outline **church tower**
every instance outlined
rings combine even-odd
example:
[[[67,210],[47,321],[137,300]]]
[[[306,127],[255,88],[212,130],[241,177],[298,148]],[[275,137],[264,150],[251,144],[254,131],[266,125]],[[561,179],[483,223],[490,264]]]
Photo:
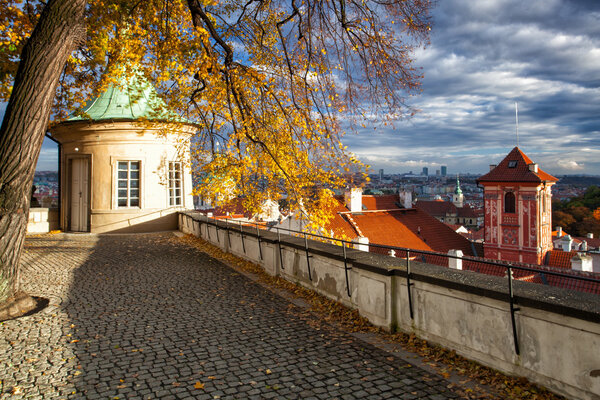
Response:
[[[542,264],[546,253],[552,249],[551,230],[551,187],[559,180],[543,171],[516,146],[498,165],[490,165],[490,172],[480,177],[477,182],[484,187],[485,231],[484,254],[485,258],[536,264]]]
[[[462,208],[464,204],[464,196],[460,187],[460,183],[458,174],[457,174],[455,191],[452,197],[452,201],[454,205],[458,208]]]

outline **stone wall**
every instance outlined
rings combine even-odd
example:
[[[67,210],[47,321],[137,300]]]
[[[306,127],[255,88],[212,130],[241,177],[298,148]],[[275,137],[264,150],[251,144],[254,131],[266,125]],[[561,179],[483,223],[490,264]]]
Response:
[[[414,332],[417,336],[451,349],[464,356],[509,374],[523,376],[569,398],[600,399],[600,297],[593,295],[524,282],[513,281],[517,310],[515,317],[517,343],[520,351],[516,353],[507,289],[507,279],[416,262],[410,262],[410,286],[408,286],[406,260],[346,248],[346,260],[343,247],[281,234],[281,241],[276,233],[207,218],[197,213],[179,213],[179,229],[204,239],[235,255],[261,265],[267,273],[283,277],[356,309],[375,325],[391,330]]]
[[[47,233],[53,230],[59,229],[59,209],[55,208],[30,208],[29,213],[29,218],[27,228],[27,234],[34,234]]]

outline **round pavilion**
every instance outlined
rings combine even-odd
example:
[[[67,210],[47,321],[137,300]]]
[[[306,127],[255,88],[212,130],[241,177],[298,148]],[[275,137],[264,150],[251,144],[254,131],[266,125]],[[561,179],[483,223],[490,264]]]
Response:
[[[194,124],[168,122],[163,112],[157,111],[163,103],[152,86],[146,83],[112,86],[87,104],[81,116],[72,116],[51,129],[51,135],[60,145],[60,164],[61,206],[60,225],[63,230],[87,232],[144,232],[177,229],[177,210],[193,208],[192,185],[189,157],[190,139],[196,128]]]

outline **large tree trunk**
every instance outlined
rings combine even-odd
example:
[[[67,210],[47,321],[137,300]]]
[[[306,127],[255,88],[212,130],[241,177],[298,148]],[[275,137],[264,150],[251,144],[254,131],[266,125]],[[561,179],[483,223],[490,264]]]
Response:
[[[58,81],[67,59],[77,43],[85,37],[85,30],[83,21],[86,0],[50,0],[44,9],[36,26],[22,53],[12,92],[0,130],[0,305],[5,305],[18,291],[20,258],[26,231],[33,178],[37,161],[48,123]]]

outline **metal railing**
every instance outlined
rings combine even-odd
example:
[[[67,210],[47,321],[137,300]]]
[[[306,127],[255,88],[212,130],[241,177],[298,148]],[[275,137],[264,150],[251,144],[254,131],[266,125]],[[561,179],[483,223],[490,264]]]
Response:
[[[580,282],[586,282],[590,283],[591,293],[600,294],[600,279],[583,275],[554,271],[545,266],[528,266],[497,262],[466,256],[456,256],[443,253],[399,247],[373,243],[364,244],[308,232],[298,231],[281,227],[270,227],[269,232],[275,231],[281,269],[285,270],[282,247],[281,231],[288,232],[289,236],[303,238],[309,280],[312,281],[310,257],[311,258],[308,238],[315,238],[322,242],[328,242],[342,247],[347,295],[351,298],[352,294],[349,283],[349,271],[353,269],[349,264],[349,260],[347,252],[348,245],[352,246],[356,245],[369,246],[369,252],[388,254],[393,250],[396,258],[405,260],[406,266],[406,279],[408,303],[410,318],[414,320],[413,302],[411,288],[414,284],[412,282],[411,261],[417,261],[418,256],[421,262],[448,267],[448,260],[453,259],[466,261],[467,270],[481,273],[481,268],[474,268],[477,265],[493,267],[493,275],[507,277],[508,287],[508,299],[515,353],[520,355],[515,316],[515,312],[520,310],[516,305],[513,286],[513,281],[518,280],[545,284],[551,286],[547,279],[543,279],[544,274],[556,278],[570,279]],[[260,231],[261,226],[268,228],[267,226],[253,222],[237,220],[240,229],[233,228],[234,220],[222,219],[213,216],[209,216],[199,213],[206,218],[206,223],[215,226],[217,234],[217,240],[220,244],[218,233],[219,229],[226,230],[228,237],[231,231],[239,233],[241,238],[243,253],[246,254],[244,236],[251,233],[244,231],[243,225],[256,228],[255,234],[257,238],[260,260],[263,260]],[[515,271],[526,272],[541,275],[540,282],[529,281],[515,277]],[[210,241],[210,231],[207,226],[206,233]],[[498,269],[503,269],[505,274],[498,274]],[[225,227],[219,226],[219,222],[225,223]],[[383,251],[371,251],[371,249],[378,249]],[[199,224],[199,233],[201,229]]]

